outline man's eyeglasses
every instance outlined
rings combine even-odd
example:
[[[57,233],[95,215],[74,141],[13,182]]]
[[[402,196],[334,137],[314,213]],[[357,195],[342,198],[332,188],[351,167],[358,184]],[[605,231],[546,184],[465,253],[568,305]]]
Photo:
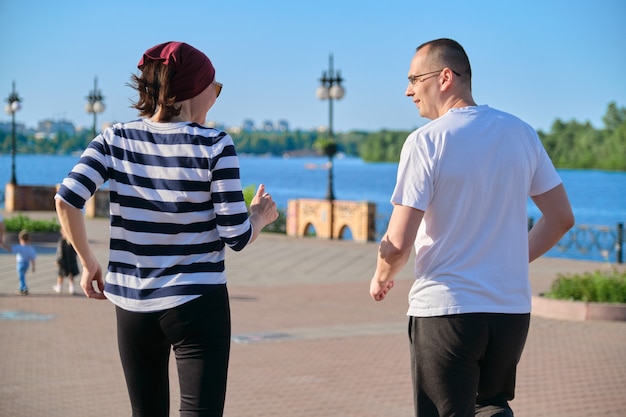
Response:
[[[432,75],[430,74],[438,74],[446,68],[442,68],[442,69],[425,73],[417,75],[412,75],[407,77],[411,85],[415,85],[418,81],[423,82],[428,79],[433,77],[436,75]],[[452,72],[457,76],[461,76],[461,74],[451,69]],[[420,79],[422,77],[427,76],[428,74],[432,76]]]
[[[223,86],[223,84],[215,81],[213,83],[215,88],[216,98],[219,97],[220,94]]]

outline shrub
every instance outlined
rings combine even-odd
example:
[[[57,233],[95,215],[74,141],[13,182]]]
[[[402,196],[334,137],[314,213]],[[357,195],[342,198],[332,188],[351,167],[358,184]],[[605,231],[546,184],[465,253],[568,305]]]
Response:
[[[286,233],[286,213],[283,209],[278,209],[278,218],[272,223],[267,226],[262,230],[266,232],[281,233]],[[252,184],[247,186],[243,189],[244,201],[249,209],[252,199],[253,199],[257,189],[256,185]]]
[[[254,183],[243,188],[243,194],[245,203],[248,208],[250,207],[251,202],[254,197],[256,193],[256,185],[255,187]]]
[[[557,280],[552,284],[551,291],[545,294],[546,297],[556,299],[591,302],[614,303],[626,303],[626,271],[620,273],[616,269],[609,272],[603,272],[597,271],[593,273],[566,275],[559,274]]]
[[[55,218],[48,220],[32,220],[27,216],[20,214],[14,217],[4,219],[5,227],[7,232],[18,232],[22,230],[26,230],[32,233],[35,232],[60,232],[60,225]]]

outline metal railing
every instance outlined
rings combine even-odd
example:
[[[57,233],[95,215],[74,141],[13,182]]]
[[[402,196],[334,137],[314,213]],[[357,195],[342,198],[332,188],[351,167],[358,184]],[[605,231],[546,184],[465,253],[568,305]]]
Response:
[[[623,223],[619,223],[613,228],[608,226],[596,225],[585,225],[575,226],[567,232],[565,236],[557,243],[556,247],[559,251],[564,252],[574,250],[582,254],[590,254],[597,252],[605,261],[609,262],[614,258],[616,263],[621,264],[624,262],[624,227]]]

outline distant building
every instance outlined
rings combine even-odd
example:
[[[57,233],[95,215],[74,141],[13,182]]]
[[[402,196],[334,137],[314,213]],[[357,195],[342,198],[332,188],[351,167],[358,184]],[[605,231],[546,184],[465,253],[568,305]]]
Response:
[[[242,127],[243,131],[247,131],[249,132],[254,130],[254,121],[251,119],[245,119],[242,124]]]
[[[269,132],[274,131],[274,125],[272,121],[267,120],[265,121],[264,121],[262,126],[262,130]]]
[[[286,120],[282,119],[277,122],[276,130],[280,131],[281,132],[285,132],[289,131],[289,124]]]
[[[221,130],[225,130],[225,125],[222,123],[217,122],[215,121],[211,121],[207,120],[205,123],[206,126],[212,128],[218,129]]]
[[[289,125],[288,120],[282,119],[275,123],[270,120],[265,120],[259,127],[255,126],[253,119],[245,119],[242,124],[240,128],[241,131],[250,132],[260,130],[258,131],[273,132],[289,132]]]
[[[60,133],[64,133],[70,136],[75,135],[76,131],[74,124],[72,122],[65,120],[60,120],[56,121],[51,119],[47,119],[39,122],[37,126],[37,131],[38,135],[45,137],[51,137]]]
[[[12,133],[12,122],[0,122],[0,131],[8,133]],[[15,125],[16,133],[19,134],[27,134],[30,132],[26,128],[24,124],[16,122]]]
[[[70,121],[63,119],[60,120],[46,119],[38,122],[36,129],[28,128],[22,123],[16,123],[16,132],[20,134],[29,135],[35,135],[37,139],[53,138],[62,133],[72,136],[93,128],[92,127],[76,126]],[[211,120],[206,120],[204,125],[215,128],[235,133],[259,131],[272,132],[286,132],[290,131],[289,121],[281,119],[276,122],[270,120],[266,120],[259,126],[255,126],[254,119],[244,119],[240,126],[227,126],[223,123]],[[12,127],[11,122],[0,122],[0,132],[10,133]],[[96,135],[114,123],[111,122],[103,122],[100,126],[100,130],[97,130]]]

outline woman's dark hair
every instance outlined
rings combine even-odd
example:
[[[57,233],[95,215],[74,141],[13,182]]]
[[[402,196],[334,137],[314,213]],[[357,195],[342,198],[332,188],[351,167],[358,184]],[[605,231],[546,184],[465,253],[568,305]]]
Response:
[[[138,101],[133,103],[132,107],[138,110],[141,117],[149,117],[154,115],[159,107],[163,110],[161,121],[168,122],[174,117],[180,114],[180,106],[174,106],[176,98],[170,94],[170,87],[171,69],[157,61],[150,61],[143,66],[140,76],[133,74],[129,85],[139,93],[139,97]]]

